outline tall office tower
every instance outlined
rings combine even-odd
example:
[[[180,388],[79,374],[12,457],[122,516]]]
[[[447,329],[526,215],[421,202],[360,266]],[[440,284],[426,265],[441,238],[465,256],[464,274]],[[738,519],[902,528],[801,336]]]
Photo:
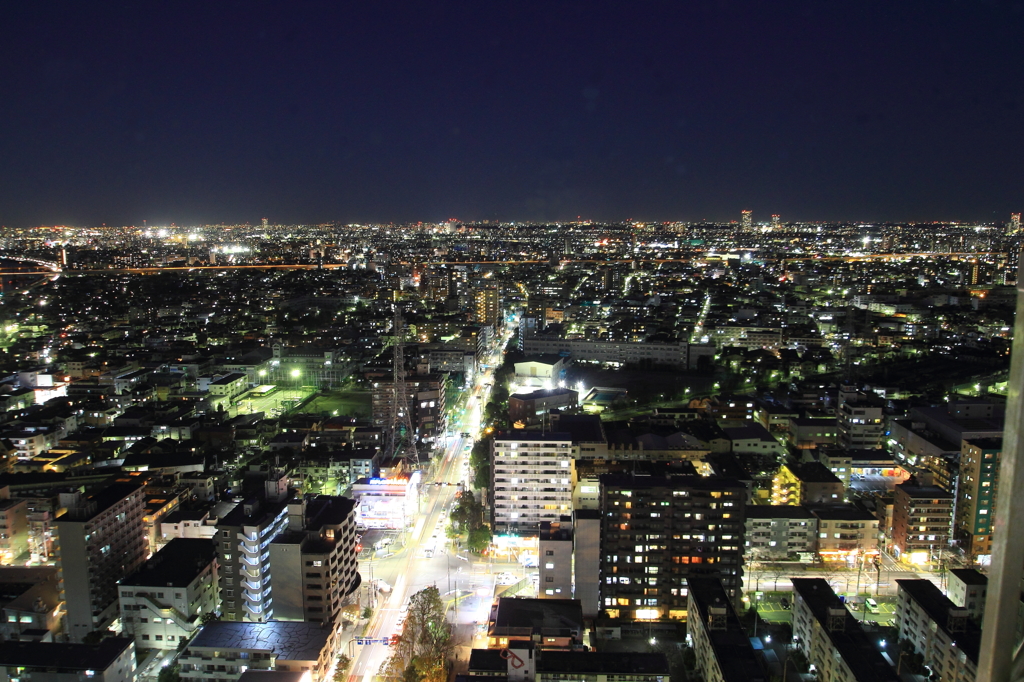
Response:
[[[998,490],[998,476],[1003,442],[1001,438],[973,438],[962,442],[959,479],[956,491],[957,497],[953,530],[954,539],[964,555],[973,561],[987,559],[991,552],[995,507]]]
[[[570,255],[573,253],[572,240],[568,237],[563,238],[563,255]]]
[[[495,532],[502,533],[508,532],[536,536],[543,521],[556,522],[563,516],[571,513],[574,463],[572,435],[565,433],[550,433],[515,431],[496,435],[492,443],[493,509],[492,516]]]
[[[474,295],[474,321],[479,324],[497,326],[499,318],[499,298],[497,288],[485,288],[477,291]]]
[[[686,617],[688,576],[699,575],[719,578],[735,606],[740,603],[743,553],[746,488],[740,480],[686,475],[665,477],[606,474],[599,477],[602,521],[599,583],[601,606],[611,618],[630,620],[682,619]]]
[[[775,230],[779,229],[781,225],[781,216],[778,214],[773,214],[771,217],[771,221],[772,229]]]
[[[750,231],[753,225],[752,220],[752,211],[748,209],[742,211],[741,216],[741,228],[745,231]]]
[[[262,226],[264,230],[268,228],[268,219],[264,217],[262,220]]]
[[[87,498],[76,492],[59,494],[59,505],[67,510],[56,519],[57,543],[56,550],[61,599],[65,602],[65,633],[71,642],[82,642],[84,637],[93,631],[105,629],[118,615],[118,581],[136,570],[145,562],[148,552],[143,517],[143,481],[120,480]]]
[[[270,545],[270,562],[275,578],[273,590],[275,619],[330,623],[340,622],[342,606],[359,585],[355,512],[355,501],[343,496],[321,496],[292,500],[288,506],[288,529],[280,534]]]
[[[220,570],[221,611],[225,620],[238,621],[264,622],[273,617],[273,605],[271,593],[271,573],[269,543],[288,526],[288,501],[292,492],[288,487],[288,477],[276,470],[264,484],[264,489],[239,504],[218,522],[215,540],[219,554]]]
[[[1021,213],[1012,213],[1010,219],[1008,227],[1008,233],[1015,235],[1021,232]]]

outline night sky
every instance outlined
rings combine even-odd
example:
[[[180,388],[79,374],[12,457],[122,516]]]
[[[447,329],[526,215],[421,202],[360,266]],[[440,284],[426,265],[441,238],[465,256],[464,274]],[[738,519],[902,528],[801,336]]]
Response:
[[[391,2],[77,2],[8,2],[0,10],[0,223],[7,226],[251,222],[293,223],[470,220],[732,220],[749,207],[758,221],[780,212],[785,220],[1004,220],[1024,207],[1024,8],[1021,2],[951,1],[712,1],[533,2],[492,0]]]

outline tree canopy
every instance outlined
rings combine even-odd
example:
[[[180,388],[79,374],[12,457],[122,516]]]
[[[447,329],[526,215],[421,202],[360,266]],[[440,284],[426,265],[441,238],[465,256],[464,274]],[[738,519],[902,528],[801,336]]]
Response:
[[[452,626],[446,619],[445,608],[436,586],[430,586],[416,593],[410,599],[408,615],[402,630],[393,646],[392,654],[382,667],[380,675],[388,679],[406,682],[446,682],[449,670],[449,659],[453,651]]]

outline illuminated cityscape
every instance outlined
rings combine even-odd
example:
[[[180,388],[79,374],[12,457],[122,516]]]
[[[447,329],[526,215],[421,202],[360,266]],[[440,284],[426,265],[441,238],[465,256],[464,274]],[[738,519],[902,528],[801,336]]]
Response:
[[[1024,143],[1020,3],[888,2],[548,3],[212,3],[185,13],[175,5],[57,3],[5,9],[0,207],[0,682],[641,682],[1017,682],[1024,679],[1024,506],[1016,499],[1024,484],[1024,331],[1021,265]]]
[[[689,617],[689,577],[716,577],[737,626],[800,637],[795,620],[806,583],[842,595],[861,638],[904,639],[903,582],[924,582],[948,597],[958,580],[976,585],[990,562],[1009,367],[1018,232],[1003,224],[857,224],[752,222],[738,233],[732,223],[445,223],[405,225],[259,225],[8,229],[3,231],[2,324],[6,516],[3,562],[57,583],[44,639],[88,643],[105,634],[133,637],[146,676],[186,648],[174,668],[183,677],[207,677],[197,641],[218,641],[220,624],[318,623],[331,630],[321,644],[349,657],[354,676],[375,675],[402,632],[406,599],[435,584],[463,648],[516,649],[490,615],[492,599],[579,600],[581,632],[551,650],[608,650],[601,629],[644,623],[665,666],[685,665],[686,639],[672,645],[676,625]],[[131,575],[150,556],[178,589],[203,594],[176,607]],[[212,554],[179,578],[163,558],[205,538]],[[308,660],[321,679],[337,661],[322,651]],[[816,649],[796,646],[793,668],[813,666]],[[693,671],[723,665],[705,650]],[[771,663],[748,651],[753,667],[770,672]],[[486,666],[486,654],[468,653],[470,666]],[[294,655],[274,649],[268,662]],[[908,596],[929,608],[920,589]]]

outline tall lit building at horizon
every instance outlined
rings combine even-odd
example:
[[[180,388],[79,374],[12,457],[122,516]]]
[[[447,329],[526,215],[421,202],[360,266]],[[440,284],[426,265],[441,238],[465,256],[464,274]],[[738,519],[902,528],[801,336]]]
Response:
[[[752,210],[746,209],[741,212],[741,227],[744,231],[748,231],[752,229]]]

